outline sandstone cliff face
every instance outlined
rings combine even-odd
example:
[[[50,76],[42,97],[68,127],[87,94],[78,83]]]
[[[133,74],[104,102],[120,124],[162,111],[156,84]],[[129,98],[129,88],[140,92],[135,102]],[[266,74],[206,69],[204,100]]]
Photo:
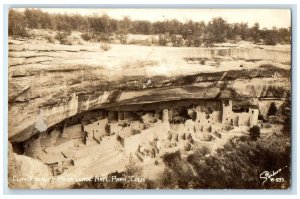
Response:
[[[134,104],[185,99],[191,99],[254,98],[274,98],[283,99],[290,90],[290,49],[281,50],[273,49],[236,47],[232,49],[226,48],[213,48],[209,49],[191,48],[151,47],[127,45],[112,45],[111,51],[102,51],[98,44],[70,46],[55,44],[42,43],[42,41],[20,41],[10,40],[9,47],[9,91],[8,95],[9,107],[9,139],[13,142],[26,140],[30,137],[38,116],[39,110],[43,110],[45,123],[49,127],[58,123],[65,119],[78,113],[97,108],[126,104]],[[206,64],[202,65],[194,61],[200,59],[208,60]]]

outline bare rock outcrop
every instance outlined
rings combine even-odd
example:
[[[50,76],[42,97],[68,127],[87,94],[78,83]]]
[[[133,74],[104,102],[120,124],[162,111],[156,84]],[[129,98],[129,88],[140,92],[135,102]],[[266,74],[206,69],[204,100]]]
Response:
[[[46,165],[39,161],[23,155],[18,155],[13,152],[12,146],[9,142],[8,159],[8,182],[9,188],[26,189],[28,188],[33,189],[40,189],[51,188],[51,183],[52,175],[49,168]]]

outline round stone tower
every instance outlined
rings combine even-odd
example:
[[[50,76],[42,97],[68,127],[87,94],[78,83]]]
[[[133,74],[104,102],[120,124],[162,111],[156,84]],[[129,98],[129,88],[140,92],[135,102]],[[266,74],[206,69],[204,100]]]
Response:
[[[164,109],[162,112],[162,125],[163,123],[162,128],[158,131],[160,132],[159,135],[160,139],[167,139],[169,130],[170,130],[169,116],[169,112],[168,109]]]

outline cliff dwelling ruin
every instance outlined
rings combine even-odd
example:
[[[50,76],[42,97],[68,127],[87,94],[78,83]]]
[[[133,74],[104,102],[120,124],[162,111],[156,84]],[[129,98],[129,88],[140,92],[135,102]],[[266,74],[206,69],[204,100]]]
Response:
[[[89,153],[93,153],[94,150],[105,155],[119,150],[124,156],[135,155],[142,162],[149,162],[160,161],[160,157],[164,154],[181,150],[190,153],[194,150],[202,146],[208,147],[211,152],[222,146],[223,142],[231,138],[233,134],[229,133],[237,129],[247,131],[251,127],[255,125],[260,125],[258,120],[259,110],[257,106],[249,105],[233,109],[233,101],[230,99],[222,100],[195,100],[189,101],[182,100],[176,102],[174,107],[174,102],[163,102],[143,105],[144,111],[139,105],[135,106],[121,106],[94,110],[75,115],[53,126],[46,131],[40,132],[35,129],[36,133],[27,140],[21,143],[24,155],[40,160],[51,168],[53,175],[58,175],[70,168],[85,165],[87,160],[82,150],[87,150],[89,146],[95,147]]]

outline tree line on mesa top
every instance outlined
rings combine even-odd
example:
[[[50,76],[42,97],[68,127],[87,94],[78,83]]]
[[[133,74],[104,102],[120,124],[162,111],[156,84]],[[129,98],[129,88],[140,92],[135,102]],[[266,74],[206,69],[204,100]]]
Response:
[[[152,22],[144,20],[132,20],[128,17],[125,17],[121,20],[114,19],[105,14],[101,16],[94,15],[84,16],[77,14],[50,14],[39,9],[27,9],[20,11],[13,9],[9,9],[9,35],[16,37],[24,37],[28,36],[27,29],[47,29],[56,30],[62,32],[81,31],[83,40],[103,40],[106,35],[106,39],[113,34],[123,36],[129,34],[159,35],[159,40],[157,44],[163,46],[170,42],[175,46],[203,46],[215,43],[230,42],[235,42],[243,40],[267,45],[286,44],[291,42],[291,28],[280,28],[274,27],[270,29],[260,27],[259,22],[250,27],[247,23],[229,23],[220,17],[214,18],[206,24],[204,21],[196,22],[190,20],[184,23],[177,20],[176,19]]]

